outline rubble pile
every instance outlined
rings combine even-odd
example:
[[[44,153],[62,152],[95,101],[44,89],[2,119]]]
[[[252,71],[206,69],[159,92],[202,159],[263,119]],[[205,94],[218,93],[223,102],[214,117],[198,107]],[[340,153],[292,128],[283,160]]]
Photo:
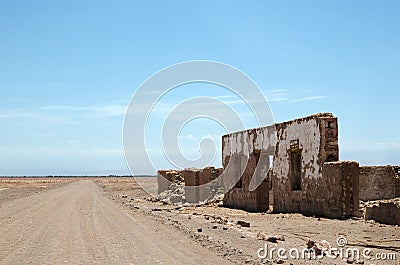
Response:
[[[169,187],[169,189],[164,191],[157,196],[156,198],[157,200],[167,204],[178,204],[183,202],[184,198],[184,187],[185,186],[174,183],[172,183]]]

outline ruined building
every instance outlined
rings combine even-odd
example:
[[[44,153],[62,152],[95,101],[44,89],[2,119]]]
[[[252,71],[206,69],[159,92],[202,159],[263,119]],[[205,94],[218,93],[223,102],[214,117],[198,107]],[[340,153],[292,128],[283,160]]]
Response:
[[[400,167],[390,166],[360,167],[358,163],[353,161],[339,161],[338,130],[338,119],[330,113],[322,113],[276,124],[270,126],[235,132],[222,136],[222,161],[223,169],[207,168],[201,170],[193,169],[188,169],[181,171],[158,171],[159,177],[159,193],[167,189],[171,183],[184,183],[185,202],[197,202],[206,199],[209,190],[199,190],[196,186],[213,182],[223,187],[225,192],[223,203],[227,207],[243,209],[249,211],[269,211],[271,204],[274,213],[300,213],[312,216],[323,216],[333,218],[346,218],[359,215],[360,200],[365,201],[397,198],[393,205],[385,202],[381,208],[374,204],[366,215],[376,219],[383,211],[391,213],[382,222],[400,224]],[[207,189],[212,189],[213,185],[209,185]]]
[[[268,209],[269,203],[269,181],[272,181],[273,197],[273,212],[288,213],[299,213],[337,218],[353,216],[358,210],[358,175],[359,168],[358,163],[347,161],[339,162],[338,133],[337,118],[330,113],[322,113],[307,117],[260,128],[237,132],[223,136],[223,165],[225,169],[232,159],[234,164],[228,171],[243,172],[238,184],[225,194],[224,205],[251,211],[264,211]],[[249,189],[252,176],[257,179],[264,179],[263,183],[254,190]],[[273,159],[272,167],[264,162],[256,168],[261,158],[267,161]],[[243,161],[248,161],[246,166],[243,170]],[[271,178],[267,178],[270,171]]]
[[[191,203],[196,204],[200,202],[204,202],[211,201],[220,194],[223,195],[223,190],[220,190],[220,184],[218,181],[214,181],[220,176],[223,170],[222,168],[207,167],[202,169],[191,168],[187,168],[183,170],[158,170],[158,193],[161,194],[167,191],[175,191],[171,194],[166,194],[170,202],[175,203],[181,202],[182,203]],[[201,187],[200,189],[199,185],[209,184]]]

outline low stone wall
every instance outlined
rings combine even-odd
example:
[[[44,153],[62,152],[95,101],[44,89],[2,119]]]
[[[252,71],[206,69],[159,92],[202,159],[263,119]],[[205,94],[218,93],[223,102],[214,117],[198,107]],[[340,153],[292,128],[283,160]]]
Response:
[[[222,168],[207,167],[203,169],[196,169],[192,168],[183,170],[158,170],[158,194],[176,187],[184,187],[184,197],[186,202],[193,203],[197,203],[208,199],[217,193],[219,187],[219,183],[214,183],[212,182],[222,174],[223,170]],[[203,185],[208,183],[212,183],[204,188],[204,185],[201,189],[197,186]]]
[[[193,203],[197,203],[205,200],[213,196],[213,186],[211,182],[216,179],[220,176],[223,170],[222,168],[207,167],[203,169],[185,169],[182,173],[184,179],[185,185],[185,198],[186,202]],[[200,185],[204,185],[210,183],[210,184],[205,186],[199,187]],[[218,187],[218,182],[214,185]]]
[[[392,225],[400,225],[400,200],[395,200],[397,201],[383,201],[375,203],[366,207],[366,211],[365,218],[367,220],[374,220],[380,223]]]
[[[358,215],[359,209],[359,163],[352,161],[339,161],[337,162],[328,162],[323,165],[322,170],[322,178],[320,182],[320,188],[316,190],[315,200],[319,205],[314,205],[319,208],[322,215],[331,218],[346,218]]]
[[[400,197],[400,182],[399,169],[400,167],[396,166],[362,166],[360,169],[360,200],[365,201],[386,199],[390,199]]]

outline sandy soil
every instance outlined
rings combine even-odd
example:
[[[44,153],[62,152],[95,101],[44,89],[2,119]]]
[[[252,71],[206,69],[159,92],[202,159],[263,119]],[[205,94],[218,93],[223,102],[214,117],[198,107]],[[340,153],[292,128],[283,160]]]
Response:
[[[264,264],[344,264],[348,263],[361,264],[400,264],[400,227],[385,225],[359,219],[339,220],[305,217],[298,214],[278,214],[250,213],[218,206],[196,207],[180,207],[156,202],[135,183],[132,178],[99,178],[67,183],[72,180],[60,180],[53,185],[36,182],[7,184],[0,180],[0,264],[173,264]],[[267,244],[268,250],[282,248],[288,251],[292,248],[300,250],[304,249],[309,239],[316,241],[326,240],[332,247],[338,247],[335,240],[340,236],[345,236],[348,244],[342,249],[357,248],[361,251],[361,258],[335,258],[326,257],[316,260],[290,258],[286,252],[287,259],[278,257],[276,251],[270,257],[260,258],[256,253]],[[369,256],[374,257],[378,254],[394,254],[398,260],[389,260],[367,259],[362,257],[362,251],[366,248],[370,248],[372,252]],[[147,188],[156,189],[156,179],[149,178],[142,181]],[[275,243],[264,240],[270,236],[283,237]],[[250,222],[250,227],[243,227],[237,224],[238,221]]]
[[[62,186],[74,181],[77,179],[67,178],[0,178],[0,205],[4,202],[22,197],[24,197],[50,189]]]
[[[131,210],[113,202],[106,197],[92,180],[80,180],[70,184],[4,202],[0,208],[0,264],[151,264],[223,264],[227,263],[223,258],[188,238],[182,233],[171,230],[169,226],[162,225],[142,212],[131,212]]]
[[[161,224],[170,226],[176,231],[183,231],[185,235],[233,263],[238,264],[268,264],[272,263],[297,264],[400,264],[400,227],[380,224],[373,221],[366,222],[362,219],[337,220],[331,219],[306,217],[300,214],[280,214],[250,213],[240,210],[230,209],[218,206],[196,207],[179,207],[156,202],[133,182],[128,179],[102,179],[97,182],[109,197],[127,207],[139,212],[146,212],[148,216],[156,219]],[[340,249],[336,242],[338,238],[344,236],[348,244],[341,249],[345,252],[347,249],[356,248],[360,251],[360,258],[352,257],[347,258],[345,254],[340,255],[336,258],[325,257],[317,260],[299,259],[291,258],[286,252],[287,259],[278,257],[276,251],[270,256],[259,258],[257,252],[267,244],[267,250],[283,248],[288,251],[293,247],[300,251],[307,247],[308,240],[317,241],[325,240],[334,248]],[[258,234],[262,237],[269,236],[282,236],[286,240],[274,243],[256,238]],[[149,179],[143,182],[147,188],[156,188],[156,179]],[[383,260],[375,259],[388,254],[393,254],[397,260]],[[361,253],[366,247],[372,250],[366,259]],[[243,227],[237,224],[238,221],[245,221],[250,223],[250,227]]]

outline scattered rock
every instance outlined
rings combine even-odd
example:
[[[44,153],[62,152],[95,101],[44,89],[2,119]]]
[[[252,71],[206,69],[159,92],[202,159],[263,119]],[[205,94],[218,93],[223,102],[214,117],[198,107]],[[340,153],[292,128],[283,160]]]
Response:
[[[169,199],[172,204],[174,204],[181,203],[183,200],[183,196],[180,194],[172,194]]]
[[[257,234],[257,239],[260,240],[264,240],[269,242],[276,243],[279,241],[285,241],[285,237],[282,235],[268,235],[264,233],[260,232],[258,233]]]
[[[243,227],[250,227],[250,222],[245,221],[241,220],[237,221],[237,224]]]
[[[324,240],[318,241],[314,241],[309,239],[307,243],[306,242],[307,247],[314,250],[317,255],[321,255],[322,253],[322,251],[328,251],[328,253],[333,254],[331,245],[328,241]]]
[[[172,183],[169,187],[169,189],[164,191],[157,196],[156,199],[164,203],[165,204],[182,204],[183,202],[184,190],[184,186],[176,183]]]

